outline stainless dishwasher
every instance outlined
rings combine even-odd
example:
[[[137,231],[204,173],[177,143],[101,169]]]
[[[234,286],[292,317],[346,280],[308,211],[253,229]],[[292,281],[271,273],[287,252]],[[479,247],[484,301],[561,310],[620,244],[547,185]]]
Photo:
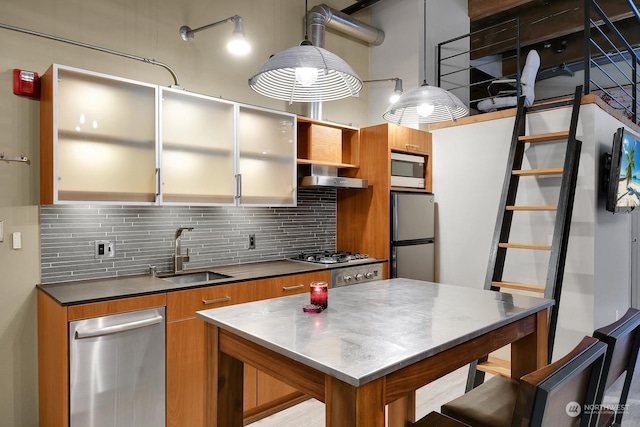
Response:
[[[70,322],[69,332],[70,362],[70,427],[165,427],[165,308],[149,309]]]

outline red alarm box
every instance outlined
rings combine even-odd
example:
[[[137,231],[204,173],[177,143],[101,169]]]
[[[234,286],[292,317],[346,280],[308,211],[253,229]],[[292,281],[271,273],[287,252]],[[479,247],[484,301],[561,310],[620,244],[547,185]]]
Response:
[[[14,94],[20,96],[25,96],[31,98],[39,98],[40,92],[40,82],[38,74],[34,72],[16,69],[13,69],[13,80],[14,84],[13,89]]]

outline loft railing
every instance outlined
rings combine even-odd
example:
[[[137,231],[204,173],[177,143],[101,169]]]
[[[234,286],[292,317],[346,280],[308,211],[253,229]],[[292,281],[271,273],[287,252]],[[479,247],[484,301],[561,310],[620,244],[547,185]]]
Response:
[[[543,75],[556,75],[564,70],[573,74],[584,73],[584,94],[594,93],[606,101],[611,107],[620,111],[630,120],[639,124],[638,109],[640,104],[639,79],[639,49],[625,39],[623,30],[619,28],[622,21],[613,22],[606,14],[596,0],[584,0],[584,57],[578,62],[559,65],[553,64],[553,69],[544,69],[550,64],[542,64],[537,78],[544,78]],[[521,49],[543,49],[542,45],[521,46],[519,18],[510,20],[442,42],[437,45],[437,84],[467,101],[472,109],[478,102],[491,97],[487,89],[490,83],[497,79],[511,78],[516,80],[513,89],[520,95],[520,73],[522,68]],[[564,87],[554,85],[554,96],[568,96],[572,94],[577,82],[573,81]],[[634,15],[640,25],[640,14],[633,0],[627,0],[630,15]],[[487,33],[498,34],[495,40],[482,39],[482,35]],[[492,56],[482,54],[488,48],[502,53]],[[502,69],[514,70],[506,73]]]
[[[489,85],[498,78],[514,78],[519,83],[521,66],[520,43],[520,26],[518,17],[442,42],[437,45],[437,85],[457,95],[460,99],[469,101],[469,105],[473,106],[482,100],[490,98],[488,90]],[[507,77],[502,74],[502,65],[504,61],[515,61],[515,73]],[[488,32],[494,32],[501,35],[500,39],[493,39],[486,43],[475,43],[473,42]],[[503,49],[505,53],[498,55],[485,55],[487,50],[495,51]],[[513,89],[517,91],[517,95],[520,96],[520,84],[513,84]]]
[[[584,36],[585,43],[584,58],[584,83],[585,93],[597,92],[600,97],[606,100],[611,107],[622,111],[627,118],[635,123],[639,123],[638,116],[638,66],[640,59],[636,51],[628,42],[618,27],[609,19],[596,0],[585,0],[585,13]],[[640,24],[640,15],[632,0],[628,0],[630,7]],[[594,14],[598,19],[593,19]]]

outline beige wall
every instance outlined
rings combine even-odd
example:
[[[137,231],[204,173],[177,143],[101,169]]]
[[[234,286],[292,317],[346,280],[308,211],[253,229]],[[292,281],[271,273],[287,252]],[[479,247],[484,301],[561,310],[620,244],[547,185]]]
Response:
[[[260,96],[248,87],[247,81],[270,55],[298,44],[303,37],[304,2],[290,0],[180,1],[139,0],[134,2],[90,0],[3,0],[0,4],[0,23],[56,36],[166,63],[175,71],[183,88],[191,91],[261,106],[298,113],[305,113],[299,104],[292,105]],[[40,279],[39,228],[38,212],[39,190],[39,102],[15,96],[12,92],[12,69],[17,68],[43,73],[53,63],[61,64],[165,86],[174,84],[170,74],[164,69],[141,62],[2,28],[0,34],[0,151],[7,156],[27,155],[32,164],[0,162],[0,220],[4,223],[5,239],[0,244],[0,284],[2,291],[0,323],[0,419],[4,427],[37,425],[37,355],[35,286]],[[194,41],[189,43],[180,40],[178,30],[183,24],[196,28],[236,14],[244,18],[247,36],[252,44],[252,53],[244,58],[233,57],[226,52],[226,41],[233,28],[231,23],[197,33]],[[325,47],[346,60],[363,79],[368,78],[369,50],[367,44],[327,31]],[[360,97],[323,104],[323,119],[366,126],[368,98],[365,92]],[[20,231],[23,235],[23,250],[12,250],[9,242],[11,233]],[[351,0],[335,0],[328,3],[337,10],[351,4]],[[368,20],[366,12],[358,14],[357,19]],[[309,1],[309,8],[322,2]]]

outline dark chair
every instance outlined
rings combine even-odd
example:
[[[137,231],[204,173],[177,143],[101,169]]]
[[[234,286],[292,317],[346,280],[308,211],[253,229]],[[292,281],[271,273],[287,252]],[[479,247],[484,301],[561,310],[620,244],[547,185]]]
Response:
[[[431,412],[412,425],[412,427],[468,427],[468,425],[461,422],[452,418],[437,412]]]
[[[585,337],[572,351],[554,363],[524,376],[519,380],[498,376],[492,378],[460,397],[442,406],[441,412],[471,426],[501,427],[516,426],[594,426],[598,416],[590,411],[583,411],[583,408],[592,408],[600,394],[600,380],[603,369],[607,345],[592,337]]]
[[[621,319],[611,324],[596,330],[592,336],[607,344],[607,349],[602,379],[606,378],[605,385],[601,388],[598,400],[602,403],[604,395],[619,378],[626,373],[618,402],[612,408],[605,404],[599,416],[598,426],[620,425],[634,373],[640,345],[640,310],[630,308]]]

